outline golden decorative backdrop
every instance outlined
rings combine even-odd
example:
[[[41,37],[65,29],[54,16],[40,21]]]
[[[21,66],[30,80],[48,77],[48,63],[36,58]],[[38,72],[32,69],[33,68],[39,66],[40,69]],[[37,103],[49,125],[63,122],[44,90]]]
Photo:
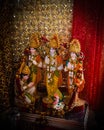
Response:
[[[54,33],[58,33],[61,38],[62,38],[62,42],[66,42],[66,43],[70,40],[71,36],[72,22],[72,0],[37,0],[29,2],[29,0],[25,1],[21,0],[23,1],[18,3],[17,8],[15,8],[15,11],[13,15],[14,20],[14,29],[12,33],[11,38],[14,42],[14,44],[12,44],[14,59],[14,60],[18,61],[18,59],[21,55],[24,49],[29,43],[29,39],[30,35],[34,32],[37,32],[41,34],[42,35],[46,35],[47,39],[48,38]]]

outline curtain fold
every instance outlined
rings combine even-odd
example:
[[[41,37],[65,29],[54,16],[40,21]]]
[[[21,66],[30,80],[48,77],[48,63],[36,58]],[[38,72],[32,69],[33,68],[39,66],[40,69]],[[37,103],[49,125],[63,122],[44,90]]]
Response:
[[[103,108],[102,107],[102,105],[101,100],[102,96],[101,94],[103,90],[102,80],[102,70],[104,66],[102,66],[103,64],[101,61],[102,61],[102,52],[104,51],[103,47],[104,41],[104,19],[104,10],[101,1],[97,0],[81,0],[74,0],[73,15],[73,23],[72,38],[77,38],[79,39],[81,43],[82,51],[84,54],[85,55],[84,64],[85,72],[84,70],[85,77],[85,81],[86,81],[84,90],[83,91],[81,94],[81,97],[85,98],[88,102],[90,107],[95,110]],[[102,67],[101,69],[101,65]]]

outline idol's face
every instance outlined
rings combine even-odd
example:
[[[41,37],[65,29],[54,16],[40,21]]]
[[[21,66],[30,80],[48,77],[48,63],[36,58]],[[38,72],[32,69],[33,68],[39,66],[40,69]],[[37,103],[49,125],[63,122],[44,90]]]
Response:
[[[56,52],[57,51],[53,48],[50,48],[50,55],[54,55]]]
[[[72,60],[75,60],[77,57],[76,53],[72,52],[71,53],[70,55]]]
[[[28,80],[29,76],[30,75],[24,75],[23,78],[24,80]]]
[[[33,55],[37,53],[35,52],[37,52],[35,48],[30,48],[30,53]]]

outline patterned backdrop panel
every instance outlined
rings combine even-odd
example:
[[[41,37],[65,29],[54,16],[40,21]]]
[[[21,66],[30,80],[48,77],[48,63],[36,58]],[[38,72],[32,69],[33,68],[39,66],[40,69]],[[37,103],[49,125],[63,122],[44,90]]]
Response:
[[[46,35],[47,38],[50,38],[54,33],[58,33],[62,43],[68,43],[71,38],[72,23],[73,9],[73,0],[30,0],[20,0],[16,4],[15,8],[16,6],[13,16],[13,23],[12,23],[14,27],[13,31],[10,33],[12,34],[11,37],[12,43],[14,62],[18,62],[20,56],[22,55],[23,51],[29,43],[29,38],[32,33],[37,32],[41,34],[42,35]]]

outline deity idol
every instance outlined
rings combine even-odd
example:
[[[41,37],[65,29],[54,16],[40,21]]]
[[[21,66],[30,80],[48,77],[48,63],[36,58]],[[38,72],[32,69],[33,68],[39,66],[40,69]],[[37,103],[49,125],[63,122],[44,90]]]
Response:
[[[49,104],[53,103],[54,100],[53,99],[55,94],[58,95],[60,101],[61,100],[63,99],[63,95],[61,91],[60,92],[59,88],[62,84],[62,78],[63,62],[62,57],[58,54],[57,50],[58,46],[58,36],[56,35],[54,35],[50,41],[49,45],[50,49],[48,56],[47,54],[44,61],[44,66],[43,64],[46,73],[45,76],[45,80],[47,92],[47,97],[43,99],[43,102],[47,104],[49,103]]]
[[[37,86],[39,82],[40,82],[42,77],[41,72],[42,65],[42,61],[41,57],[38,52],[38,48],[40,44],[39,41],[37,34],[32,34],[32,37],[31,35],[30,41],[29,48],[25,49],[24,55],[22,59],[22,61],[18,70],[16,74],[16,83],[18,88],[20,88],[24,85],[21,84],[25,84],[23,82],[24,80],[22,79],[26,78],[25,81],[26,82],[27,82],[26,79],[28,80],[27,86],[30,87],[31,88],[31,86],[34,86],[34,89],[30,89],[28,87],[28,92],[29,92],[28,96],[30,97],[32,94],[32,97],[33,95],[35,100],[37,93]],[[29,74],[24,76],[24,74],[21,78],[22,73],[23,75],[23,70],[24,70],[27,65],[28,71],[29,69]],[[26,100],[28,104],[33,103],[27,99],[27,97],[25,98],[28,100]],[[21,90],[19,90],[19,95],[21,92]],[[24,88],[23,90],[25,91],[25,87],[22,88]],[[27,87],[26,88],[26,93],[27,91]],[[29,95],[30,93],[30,96]]]
[[[70,44],[69,51],[70,55],[69,53],[69,57],[67,61],[66,60],[66,64],[64,70],[65,71],[67,72],[68,70],[67,85],[68,89],[68,93],[70,97],[74,97],[73,98],[74,103],[77,103],[79,100],[78,94],[83,90],[85,82],[83,70],[83,53],[81,51],[80,43],[78,39],[73,39]]]

